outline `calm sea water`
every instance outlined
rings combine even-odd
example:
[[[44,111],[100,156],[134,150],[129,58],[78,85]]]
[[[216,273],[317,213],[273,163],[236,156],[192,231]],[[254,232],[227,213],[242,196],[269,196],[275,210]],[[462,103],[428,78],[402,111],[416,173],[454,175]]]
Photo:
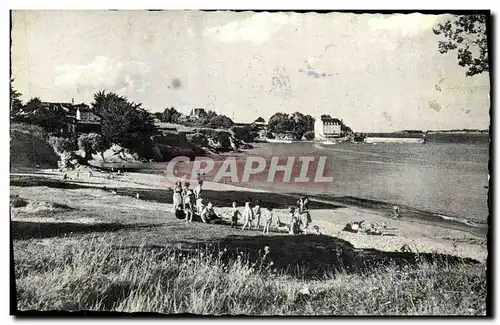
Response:
[[[320,184],[300,183],[267,182],[267,172],[252,177],[246,186],[263,188],[277,192],[292,193],[301,193],[309,195],[348,196],[371,199],[410,206],[427,211],[485,222],[489,214],[487,202],[489,179],[488,175],[489,149],[488,135],[458,135],[429,136],[427,144],[350,144],[326,145],[311,143],[278,144],[274,143],[257,143],[254,148],[241,153],[215,156],[220,162],[227,156],[236,156],[239,161],[244,161],[248,155],[265,157],[268,162],[272,156],[288,157],[311,156],[327,156],[325,168],[327,175],[333,177],[333,182]],[[166,163],[154,163],[140,166],[144,172],[163,172],[166,168]],[[314,176],[315,169],[308,174]],[[240,163],[240,177],[243,163]],[[298,175],[298,168],[293,174]]]
[[[307,143],[281,144],[261,144],[246,153],[250,155],[277,156],[291,156],[310,155],[327,157],[326,174],[333,177],[333,182],[320,186],[309,186],[305,184],[283,183],[267,183],[262,179],[253,181],[255,186],[266,187],[279,191],[340,196],[350,196],[366,198],[407,205],[433,212],[486,221],[488,214],[487,198],[489,177],[488,179],[489,143],[477,141],[476,143],[450,143],[402,144],[344,144],[329,146]]]

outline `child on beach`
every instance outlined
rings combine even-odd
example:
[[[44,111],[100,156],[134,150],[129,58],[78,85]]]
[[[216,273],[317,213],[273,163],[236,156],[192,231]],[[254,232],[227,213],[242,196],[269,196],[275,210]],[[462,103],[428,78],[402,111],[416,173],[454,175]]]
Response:
[[[256,202],[254,213],[254,217],[256,221],[255,224],[255,229],[260,229],[260,225],[261,213],[260,201],[258,199]]]
[[[238,215],[242,216],[239,210],[237,208],[237,203],[235,202],[232,203],[231,218],[231,228],[232,228],[236,227],[237,229]]]
[[[192,222],[193,217],[194,213],[194,209],[193,205],[194,195],[193,191],[189,188],[190,184],[187,182],[185,182],[183,191],[184,209],[186,217],[186,222]]]
[[[251,225],[251,221],[253,218],[253,211],[251,207],[251,200],[247,200],[245,203],[245,209],[243,214],[244,222],[242,229],[243,231],[247,225],[250,230]]]
[[[180,205],[182,205],[183,202],[182,197],[182,186],[180,181],[175,182],[175,186],[173,196],[173,200],[174,212],[177,210]]]
[[[199,179],[198,182],[198,184],[194,190],[194,194],[196,199],[199,199],[200,198],[203,182],[203,180]]]
[[[298,204],[299,202],[299,210],[298,212],[300,217],[300,221],[303,226],[304,226],[303,230],[304,234],[307,234],[307,232],[309,225],[312,221],[311,215],[310,214],[308,205],[309,201],[308,197],[304,197],[299,199]]]
[[[196,201],[196,210],[198,214],[201,214],[204,208],[205,207],[203,203],[203,199],[201,198],[197,198]]]
[[[298,234],[300,230],[300,220],[297,215],[295,207],[290,207],[289,210],[291,217],[290,225],[289,230],[289,234]]]
[[[211,202],[209,202],[203,209],[200,214],[201,220],[202,218],[202,222],[207,223],[209,220],[212,214],[216,214],[213,211],[213,206]]]
[[[263,234],[269,234],[269,229],[272,222],[273,215],[271,206],[268,208],[267,209],[267,217],[264,225]]]

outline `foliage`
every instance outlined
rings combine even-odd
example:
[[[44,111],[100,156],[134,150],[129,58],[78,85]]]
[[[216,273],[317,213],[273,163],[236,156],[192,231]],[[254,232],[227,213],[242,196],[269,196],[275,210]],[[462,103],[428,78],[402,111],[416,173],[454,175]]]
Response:
[[[308,131],[304,133],[303,138],[308,141],[314,140],[315,136],[315,135],[314,131]]]
[[[22,94],[15,89],[14,89],[12,85],[15,79],[11,79],[10,84],[10,115],[11,119],[16,119],[21,111],[23,107],[22,101],[20,99],[21,95]]]
[[[179,119],[182,114],[175,109],[174,107],[169,107],[171,108],[165,108],[160,119],[162,122],[173,123],[177,123]]]
[[[208,146],[209,143],[207,139],[206,135],[203,134],[199,132],[196,133],[187,135],[187,140],[191,143],[201,147],[205,147]]]
[[[158,121],[162,121],[163,117],[163,113],[161,112],[156,112],[152,114],[154,118],[160,120]]]
[[[267,131],[266,134],[266,138],[270,139],[274,139],[275,138],[274,134],[270,131]]]
[[[53,104],[46,107],[42,106],[42,103],[39,98],[35,97],[35,98],[30,99],[23,109],[26,111],[25,119],[29,123],[40,126],[49,132],[54,133],[66,132],[67,126],[70,122],[70,118],[67,116],[67,112],[58,104]]]
[[[258,133],[259,129],[258,128],[255,124],[250,124],[252,125],[247,125],[239,127],[235,126],[231,129],[234,133],[236,138],[247,143],[249,143],[254,142],[257,137],[258,137]]]
[[[73,138],[61,137],[56,136],[52,136],[49,138],[49,142],[54,148],[58,153],[62,154],[62,153],[75,151],[79,148],[78,147],[77,141]]]
[[[106,142],[112,144],[117,144],[137,154],[143,158],[148,158],[152,156],[152,137],[157,131],[151,114],[147,111],[139,104],[128,101],[125,97],[111,92],[107,93],[100,91],[94,95],[94,100],[91,105],[94,111],[101,119],[101,130]]]
[[[78,139],[78,146],[85,154],[85,160],[88,161],[92,159],[92,154],[100,154],[104,161],[104,152],[110,147],[110,143],[106,141],[106,139],[102,135],[95,133],[90,133],[88,134],[82,134]]]
[[[268,126],[269,131],[276,133],[292,133],[296,140],[300,140],[307,131],[314,131],[314,118],[309,115],[304,115],[300,112],[296,112],[292,114],[280,113],[276,113],[269,119]]]
[[[226,116],[222,115],[215,115],[206,120],[208,122],[205,122],[207,127],[211,128],[230,129],[234,124],[234,123],[231,119]]]
[[[289,276],[275,269],[272,259],[264,247],[260,260],[252,262],[243,253],[236,258],[227,258],[233,249],[214,251],[200,248],[190,253],[166,247],[128,247],[106,235],[83,239],[51,239],[53,244],[32,240],[14,246],[17,303],[20,310],[86,310],[130,312],[185,313],[217,315],[403,315],[486,315],[487,284],[486,269],[484,265],[453,264],[420,262],[414,266],[381,266],[365,273],[350,273],[345,270],[329,273],[318,279],[311,279]]]
[[[438,24],[437,28],[433,30],[436,35],[443,35],[445,40],[439,42],[439,50],[441,54],[447,53],[451,51],[457,50],[457,54],[458,64],[466,69],[466,76],[471,76],[489,71],[489,60],[487,44],[486,23],[487,15],[462,15],[452,21],[448,21],[444,24]]]
[[[12,131],[16,130],[21,132],[24,133],[30,134],[32,136],[41,140],[46,140],[50,137],[49,136],[46,130],[39,126],[31,124],[25,123],[11,123],[10,127]]]

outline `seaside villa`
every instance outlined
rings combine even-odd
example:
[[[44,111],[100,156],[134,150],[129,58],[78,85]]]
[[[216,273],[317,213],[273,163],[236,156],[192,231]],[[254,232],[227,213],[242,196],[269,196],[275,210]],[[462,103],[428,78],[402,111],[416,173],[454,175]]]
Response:
[[[329,115],[321,115],[321,117],[315,119],[314,130],[316,140],[317,139],[339,138],[341,135],[341,127],[342,121],[336,118],[333,118]]]

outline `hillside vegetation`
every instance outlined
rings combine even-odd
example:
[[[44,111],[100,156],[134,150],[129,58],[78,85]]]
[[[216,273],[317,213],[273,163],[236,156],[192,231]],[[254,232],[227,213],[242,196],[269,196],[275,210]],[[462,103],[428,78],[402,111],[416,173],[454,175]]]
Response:
[[[40,127],[32,125],[18,124],[11,124],[10,141],[10,160],[11,168],[22,168],[20,167],[34,168],[38,166],[41,168],[57,168],[57,164],[59,157],[48,141],[48,134]]]

